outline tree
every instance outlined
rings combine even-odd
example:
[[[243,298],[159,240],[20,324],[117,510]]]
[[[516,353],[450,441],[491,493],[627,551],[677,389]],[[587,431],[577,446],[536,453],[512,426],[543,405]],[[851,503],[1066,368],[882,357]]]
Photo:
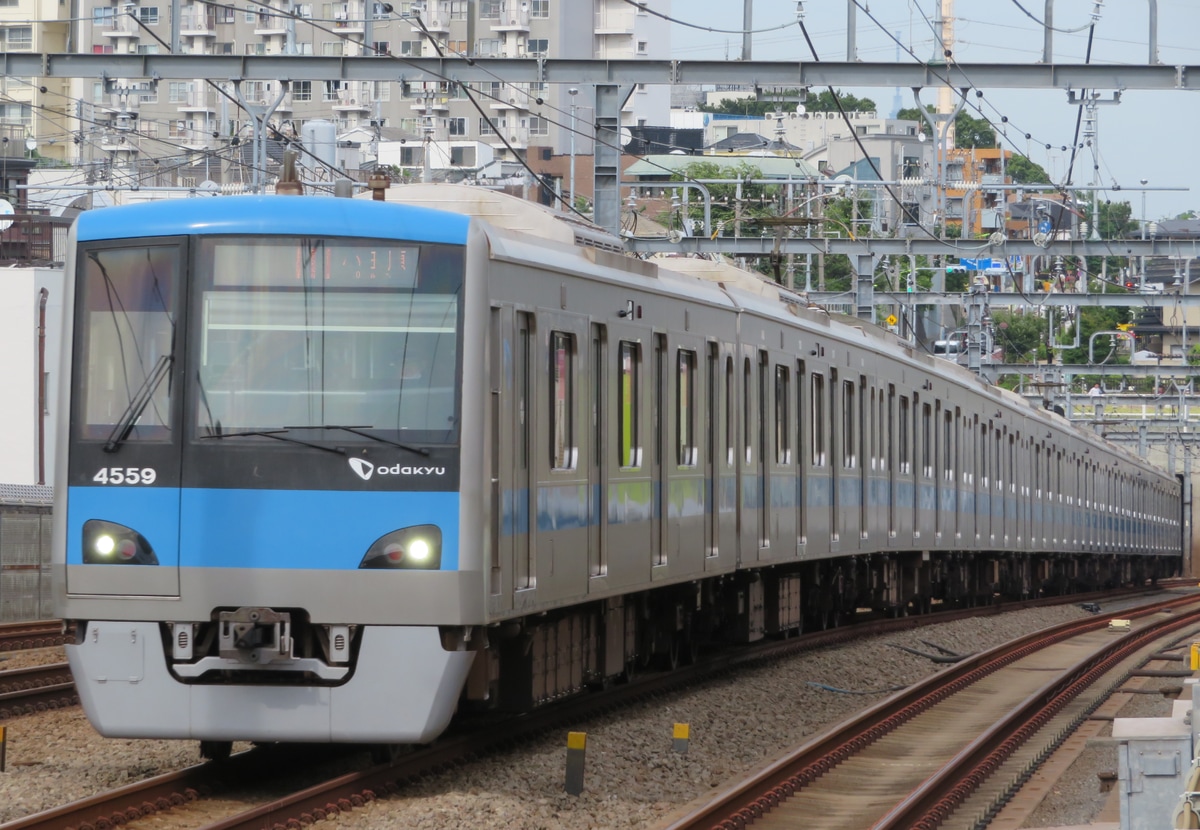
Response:
[[[828,88],[815,95],[809,94],[805,101],[806,109],[810,112],[838,112],[837,102],[841,103],[841,109],[847,112],[855,111],[860,112],[875,112],[878,108],[873,100],[866,98],[858,98],[852,94],[844,93],[839,90],[831,93]]]
[[[996,148],[996,133],[990,122],[983,118],[973,118],[964,110],[955,117],[955,128],[956,146],[960,148]]]
[[[1127,202],[1112,202],[1106,199],[1099,203],[1099,223],[1095,226],[1100,235],[1100,239],[1128,239],[1128,237],[1138,235],[1138,222],[1133,216],[1133,207]],[[1092,207],[1084,193],[1075,194],[1084,206],[1089,228],[1092,221]]]
[[[761,101],[751,97],[733,99],[729,98],[723,99],[716,105],[700,105],[701,111],[732,115],[764,117],[768,112],[783,111],[795,111],[795,104],[779,104],[775,102]]]
[[[851,232],[857,237],[860,225],[855,225],[855,220],[869,219],[871,215],[871,202],[864,193],[857,193],[857,207],[852,197],[841,197],[832,199],[824,206],[822,235],[843,235]],[[857,278],[849,258],[844,255],[831,255],[826,257],[824,269],[826,291],[847,291],[853,286]]]
[[[902,108],[896,113],[896,118],[900,120],[906,120],[915,121],[925,126],[926,122],[921,113],[920,109],[916,107],[910,107],[908,108]],[[927,105],[925,109],[929,112],[935,112],[935,107],[932,105]]]
[[[768,202],[768,194],[772,200],[778,188],[755,183],[746,183],[741,186],[741,204],[737,200],[738,190],[737,184],[705,184],[712,198],[711,218],[715,229],[723,224],[726,234],[733,235],[735,219],[747,221],[756,216],[773,215],[773,202]],[[708,161],[697,161],[688,164],[672,176],[672,181],[708,181],[722,179],[762,179],[761,169],[745,161],[730,166]],[[695,198],[689,200],[689,215],[691,219],[703,219],[703,201],[693,192]]]
[[[1084,307],[1079,308],[1077,321],[1069,326],[1062,340],[1073,342],[1076,328],[1078,326],[1080,344],[1078,348],[1063,350],[1063,362],[1070,364],[1085,364],[1089,362],[1089,345],[1095,332],[1116,331],[1118,325],[1127,323],[1131,317],[1129,308],[1119,307]],[[1120,341],[1115,337],[1099,337],[1095,339],[1095,352],[1093,356],[1100,362],[1127,362],[1127,353],[1120,348]]]
[[[965,111],[961,111],[955,118],[955,126],[956,146],[962,148],[993,148],[997,147],[995,130],[985,118],[974,118]],[[901,108],[897,113],[897,119],[915,121],[922,125],[922,128],[927,127],[928,123],[917,107]],[[936,112],[934,105],[926,105],[926,111],[930,113]]]
[[[1050,178],[1044,169],[1039,165],[1031,161],[1028,157],[1021,155],[1013,155],[1006,163],[1006,174],[1012,178],[1013,182],[1021,184],[1050,184]]]
[[[774,112],[795,112],[798,104],[756,99],[752,97],[734,99],[730,98],[722,99],[717,105],[701,105],[699,110],[713,113],[762,117]],[[805,109],[810,112],[837,112],[838,108],[834,95],[841,104],[841,108],[847,112],[873,112],[877,109],[874,101],[838,91],[832,94],[829,90],[824,90],[815,95],[810,94],[805,100]],[[798,98],[802,95],[799,90],[793,89],[784,92],[783,97]]]
[[[995,310],[992,315],[995,344],[1003,349],[1006,363],[1030,363],[1035,361],[1040,351],[1046,330],[1046,321],[1037,314]]]

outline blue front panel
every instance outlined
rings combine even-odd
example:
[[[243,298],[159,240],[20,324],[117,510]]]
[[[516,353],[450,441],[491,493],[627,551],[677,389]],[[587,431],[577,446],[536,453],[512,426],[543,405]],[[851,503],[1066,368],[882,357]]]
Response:
[[[154,547],[160,563],[200,568],[356,569],[370,545],[385,533],[413,525],[438,524],[442,533],[441,570],[458,570],[459,553],[459,495],[455,492],[368,492],[248,490],[145,488],[132,499],[129,488],[70,488],[67,563],[82,564],[81,529],[87,518],[104,518],[130,526],[143,534]]]
[[[174,487],[134,487],[108,486],[104,487],[69,487],[67,506],[67,539],[66,560],[69,565],[83,565],[82,527],[89,520],[96,519],[114,522],[131,528],[141,534],[152,547],[161,567],[173,567],[178,564],[179,510],[180,491]],[[99,568],[124,567],[146,567],[127,565],[93,565]]]

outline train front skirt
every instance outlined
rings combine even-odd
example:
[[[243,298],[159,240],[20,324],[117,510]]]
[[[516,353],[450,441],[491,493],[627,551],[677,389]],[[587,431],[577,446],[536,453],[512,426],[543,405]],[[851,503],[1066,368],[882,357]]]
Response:
[[[364,629],[356,669],[348,681],[337,686],[227,685],[185,684],[174,678],[167,670],[159,624],[151,622],[90,621],[80,642],[65,648],[82,704],[93,726],[105,737],[175,739],[371,743],[424,743],[436,738],[448,725],[475,653],[444,651],[436,626],[369,626]]]

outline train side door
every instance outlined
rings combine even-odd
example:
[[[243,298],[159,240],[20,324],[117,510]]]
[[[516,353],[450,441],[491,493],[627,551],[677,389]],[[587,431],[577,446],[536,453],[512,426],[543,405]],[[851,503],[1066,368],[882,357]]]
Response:
[[[535,427],[534,396],[532,366],[535,339],[534,316],[528,312],[517,312],[515,316],[515,330],[512,348],[512,389],[509,401],[509,419],[512,463],[508,469],[507,523],[512,536],[513,586],[514,604],[518,607],[534,599],[536,586],[536,552],[532,525],[533,515],[531,476],[531,437]],[[525,603],[521,600],[524,591]]]
[[[653,501],[651,545],[652,549],[651,561],[655,569],[667,565],[668,542],[666,538],[670,523],[666,518],[668,493],[670,484],[666,477],[668,466],[663,463],[663,454],[666,443],[665,434],[668,416],[667,407],[668,396],[665,387],[668,381],[667,362],[667,343],[665,334],[654,333],[651,397],[651,476],[653,484]]]
[[[588,558],[590,578],[598,579],[607,576],[607,535],[606,484],[610,461],[608,453],[606,436],[608,344],[606,327],[601,324],[591,324],[589,396],[588,407],[590,411],[589,484]],[[593,588],[602,587],[593,582]]]
[[[840,482],[839,467],[843,461],[841,453],[844,447],[845,436],[841,434],[841,415],[844,407],[839,403],[840,393],[838,370],[831,368],[829,374],[828,399],[828,408],[829,444],[828,448],[829,490],[829,512],[828,525],[830,532],[830,551],[834,552],[841,551],[840,518]]]
[[[808,431],[805,427],[808,420],[806,385],[808,380],[805,361],[797,360],[795,367],[795,382],[796,386],[795,405],[796,416],[794,421],[796,426],[795,452],[796,470],[795,484],[797,553],[801,556],[805,554],[807,547],[807,538],[809,530],[807,524],[808,511],[807,507],[809,470],[811,454]]]
[[[737,447],[739,469],[738,528],[738,564],[747,564],[755,560],[762,536],[761,493],[759,489],[760,473],[756,449],[756,425],[758,405],[755,392],[754,348],[743,347],[740,370],[741,401]]]
[[[496,613],[510,609],[512,605],[514,542],[512,487],[514,460],[515,408],[512,403],[515,371],[514,348],[515,344],[514,317],[511,307],[491,308],[490,319],[490,349],[489,362],[491,449],[491,492],[490,563],[488,585],[489,611]]]
[[[587,593],[587,571],[583,554],[589,542],[588,522],[591,500],[589,490],[590,464],[579,450],[586,449],[588,432],[581,403],[587,398],[583,356],[590,338],[588,323],[577,315],[539,310],[537,348],[531,367],[539,382],[535,384],[534,427],[531,433],[534,476],[530,483],[536,494],[531,500],[531,528],[538,557],[535,576],[540,604]]]
[[[717,524],[717,548],[720,564],[727,568],[739,560],[740,501],[739,466],[737,447],[737,375],[735,365],[735,353],[728,351],[721,357],[721,376],[720,427],[717,439],[719,447],[716,478],[717,488],[715,509],[720,515]]]
[[[715,568],[719,560],[719,537],[720,517],[718,500],[719,492],[718,467],[719,437],[721,433],[719,407],[720,356],[719,345],[714,342],[707,342],[704,393],[704,419],[705,427],[703,461],[705,488],[704,566],[706,571]]]
[[[759,496],[757,557],[761,558],[769,555],[773,523],[771,513],[772,503],[768,460],[771,406],[770,399],[772,387],[770,380],[770,361],[768,353],[761,349],[758,353],[757,366],[756,427],[754,431],[756,457],[754,461]]]

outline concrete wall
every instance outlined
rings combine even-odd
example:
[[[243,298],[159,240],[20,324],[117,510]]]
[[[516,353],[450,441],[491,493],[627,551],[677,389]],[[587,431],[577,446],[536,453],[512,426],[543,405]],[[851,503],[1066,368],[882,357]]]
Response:
[[[3,404],[0,408],[0,482],[11,484],[52,484],[54,465],[54,423],[58,413],[58,368],[61,364],[64,277],[61,269],[35,268],[7,268],[0,271],[0,367],[0,388],[3,392]],[[47,413],[38,412],[38,341],[40,289],[47,289],[45,324],[45,371],[49,373]],[[38,422],[44,418],[44,436],[39,464]],[[43,470],[44,481],[39,481],[39,466]]]

